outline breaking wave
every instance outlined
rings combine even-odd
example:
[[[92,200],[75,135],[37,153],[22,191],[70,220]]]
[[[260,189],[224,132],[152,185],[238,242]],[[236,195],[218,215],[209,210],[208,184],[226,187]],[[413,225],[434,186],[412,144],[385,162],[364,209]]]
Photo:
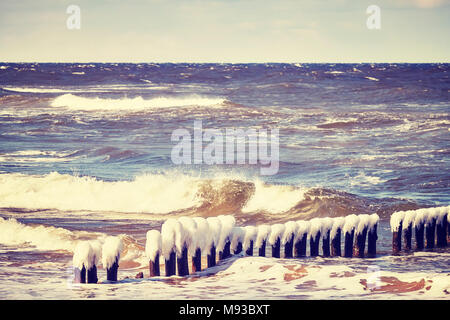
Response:
[[[90,176],[76,176],[54,172],[46,175],[30,175],[11,173],[0,175],[0,207],[38,210],[43,209],[55,209],[65,211],[86,211],[174,215],[187,214],[206,216],[216,216],[222,214],[232,214],[251,222],[284,220],[288,218],[309,219],[313,217],[336,216],[343,216],[348,214],[377,213],[382,217],[387,217],[391,213],[398,210],[415,209],[420,207],[416,202],[399,199],[379,199],[363,197],[348,193],[326,188],[307,188],[299,186],[270,184],[262,181],[257,178],[249,179],[224,175],[211,178],[203,178],[177,173],[140,175],[133,180],[105,181]]]
[[[114,99],[94,97],[94,98],[77,96],[72,94],[64,94],[54,99],[51,103],[51,107],[62,107],[74,110],[90,111],[91,110],[103,110],[107,111],[111,110],[138,111],[147,109],[158,108],[185,107],[189,106],[206,107],[217,106],[223,104],[227,100],[217,97],[211,98],[194,95],[179,97],[158,97],[149,99],[145,99],[140,96],[133,98],[128,98]]]

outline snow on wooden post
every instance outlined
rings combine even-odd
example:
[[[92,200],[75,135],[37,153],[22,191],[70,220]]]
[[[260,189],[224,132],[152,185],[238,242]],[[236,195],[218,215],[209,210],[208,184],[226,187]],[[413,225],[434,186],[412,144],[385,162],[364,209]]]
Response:
[[[304,221],[298,220],[300,221],[297,221],[298,228],[297,233],[294,239],[294,254],[296,258],[301,257],[305,257],[306,255],[307,241],[307,237],[309,232],[310,226],[310,222],[308,221]]]
[[[423,250],[424,248],[424,239],[425,223],[427,219],[428,215],[428,211],[425,209],[421,209],[414,211],[416,212],[414,221],[413,225],[414,227],[416,244],[415,249],[418,250]]]
[[[197,226],[196,243],[197,247],[194,252],[194,256],[192,258],[192,271],[195,272],[201,271],[202,267],[201,266],[202,260],[201,262],[202,251],[206,251],[207,244],[212,242],[211,235],[209,229],[209,225],[206,219],[202,217],[194,217],[193,219]]]
[[[74,280],[75,283],[86,283],[86,269],[91,267],[93,252],[93,250],[89,242],[85,241],[80,241],[75,248],[73,258],[73,264],[75,277]]]
[[[436,216],[433,208],[430,209],[428,209],[428,216],[427,220],[425,224],[425,228],[426,246],[427,249],[433,249],[435,245],[436,222],[437,221]]]
[[[406,211],[404,217],[402,224],[402,228],[404,232],[403,239],[404,237],[404,250],[409,252],[412,248],[412,241],[413,225],[416,215],[416,211],[410,210],[411,211]]]
[[[310,257],[314,257],[319,255],[319,248],[321,233],[322,223],[321,219],[317,218],[315,218],[310,221],[311,223],[309,232],[310,240]]]
[[[390,220],[390,224],[391,230],[393,234],[392,239],[392,246],[393,254],[398,254],[401,250],[402,230],[402,226],[405,213],[406,212],[400,211],[392,213]]]
[[[284,245],[284,257],[287,258],[291,258],[293,257],[293,253],[294,239],[297,233],[298,228],[298,224],[293,221],[289,221],[284,224],[285,225],[285,229],[281,240],[281,244]]]
[[[321,231],[322,237],[322,252],[324,257],[329,257],[330,255],[330,239],[331,231],[333,224],[333,219],[328,217],[322,219],[322,227]]]
[[[270,226],[266,225],[259,225],[258,228],[257,233],[257,237],[255,243],[255,247],[256,249],[257,247],[259,256],[265,257],[266,251],[266,247],[267,239],[271,231],[271,230]]]
[[[357,228],[356,227],[355,232],[356,240],[354,246],[354,256],[361,258],[364,258],[365,254],[365,246],[368,228],[370,217],[368,214],[361,214],[363,215],[359,215],[359,222]]]
[[[284,224],[275,224],[271,226],[271,231],[268,240],[269,243],[272,247],[272,257],[279,258],[281,257],[280,253],[281,245],[281,238],[284,232],[285,227]]]
[[[436,210],[439,210],[436,227],[437,243],[437,247],[446,247],[447,245],[447,222],[448,216],[447,209],[446,207],[442,207],[440,208],[436,208]]]
[[[217,249],[219,253],[219,261],[230,257],[231,253],[230,249],[231,245],[232,230],[235,225],[235,218],[231,215],[221,215],[217,217],[221,222],[221,233],[218,244]]]
[[[220,219],[216,217],[210,217],[206,219],[208,223],[212,241],[209,245],[209,248],[207,248],[207,264],[208,268],[216,265],[216,248],[220,239],[221,229],[222,228]]]
[[[197,224],[192,218],[188,217],[180,217],[178,220],[178,224],[176,229],[175,242],[177,253],[177,268],[179,276],[185,276],[189,275],[189,269],[188,256],[189,252],[193,255],[197,247],[196,238],[197,232]]]
[[[256,241],[257,233],[257,228],[253,226],[246,226],[245,228],[244,226],[245,234],[243,244],[243,250],[245,251],[246,255],[253,256],[254,241],[255,242]]]
[[[242,251],[242,244],[244,240],[245,234],[245,229],[242,227],[234,227],[232,230],[231,250],[232,250],[234,255],[241,253]]]
[[[106,238],[102,248],[102,266],[106,269],[107,273],[107,281],[117,281],[118,270],[119,266],[120,256],[123,246],[122,240],[118,237],[111,236]]]
[[[161,237],[161,233],[157,230],[149,230],[146,235],[146,244],[145,249],[146,255],[149,260],[149,276],[151,277],[160,276],[160,268],[159,259],[161,251],[162,242]]]
[[[380,217],[376,214],[372,214],[369,218],[368,233],[368,257],[375,257],[376,255],[376,242],[378,238],[377,233],[377,229],[379,218]]]
[[[165,276],[171,276],[176,274],[176,253],[175,242],[177,229],[180,229],[179,222],[172,218],[165,221],[161,228],[162,249],[162,253],[164,257],[165,261]]]
[[[359,222],[359,217],[354,214],[352,214],[345,217],[345,221],[343,229],[344,239],[344,257],[352,258],[353,254],[353,245],[355,230]]]
[[[331,241],[331,256],[341,256],[341,232],[345,223],[345,218],[343,217],[340,217],[333,219],[333,225],[331,229],[330,235]]]

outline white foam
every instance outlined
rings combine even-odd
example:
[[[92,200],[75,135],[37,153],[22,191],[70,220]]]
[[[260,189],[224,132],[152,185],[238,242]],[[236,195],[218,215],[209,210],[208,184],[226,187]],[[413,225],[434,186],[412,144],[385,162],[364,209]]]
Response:
[[[285,226],[285,231],[284,229],[283,235],[281,239],[281,244],[284,245],[289,241],[290,241],[293,235],[295,239],[298,229],[298,224],[294,221],[289,221],[284,224]]]
[[[304,199],[304,195],[307,189],[301,189],[286,185],[268,185],[259,180],[254,181],[255,187],[255,192],[246,204],[241,211],[245,213],[263,211],[273,213],[283,213],[288,211]]]
[[[235,224],[235,220],[234,216],[230,215],[221,215],[217,217],[221,222],[221,232],[217,248],[218,252],[223,251],[225,245],[227,241],[229,241],[232,234],[232,230]]]
[[[155,262],[156,255],[161,253],[162,245],[162,240],[161,233],[157,230],[149,230],[146,235],[146,240],[145,251],[147,258],[153,262]]]
[[[116,261],[116,259],[118,263],[120,259],[120,255],[123,249],[123,245],[122,240],[118,237],[109,236],[105,240],[103,244],[102,251],[102,264],[104,268],[110,268]]]
[[[270,234],[268,238],[268,243],[271,245],[275,245],[276,242],[278,238],[280,238],[280,242],[285,229],[285,225],[283,224],[275,224],[271,226],[271,230]]]
[[[267,239],[271,231],[271,227],[268,225],[263,224],[263,225],[258,226],[257,237],[254,245],[256,249],[257,248],[261,248],[263,241],[267,241]]]
[[[96,97],[94,98],[77,96],[72,94],[65,94],[56,98],[52,101],[51,106],[59,108],[62,107],[72,110],[95,111],[122,111],[139,111],[147,109],[196,106],[205,107],[210,107],[220,105],[224,103],[226,99],[220,98],[210,98],[193,95],[182,97],[160,97],[149,99],[143,99],[142,97],[115,99],[109,99]]]

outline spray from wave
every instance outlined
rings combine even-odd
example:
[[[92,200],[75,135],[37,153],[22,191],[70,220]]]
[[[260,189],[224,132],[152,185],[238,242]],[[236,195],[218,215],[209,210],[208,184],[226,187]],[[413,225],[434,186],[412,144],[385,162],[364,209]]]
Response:
[[[77,96],[72,94],[64,94],[54,99],[51,103],[51,107],[62,107],[74,110],[89,111],[94,110],[115,111],[113,110],[132,111],[138,111],[155,108],[167,108],[193,106],[205,107],[208,106],[215,106],[223,104],[226,100],[221,98],[211,98],[194,95],[182,97],[160,97],[149,99],[145,99],[141,97],[116,99],[101,98],[97,97],[93,98]]]

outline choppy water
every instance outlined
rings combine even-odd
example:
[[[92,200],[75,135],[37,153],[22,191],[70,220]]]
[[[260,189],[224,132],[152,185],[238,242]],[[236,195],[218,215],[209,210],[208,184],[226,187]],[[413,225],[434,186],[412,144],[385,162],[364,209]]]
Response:
[[[59,297],[36,287],[41,280],[54,289],[63,286],[66,297],[81,298],[87,291],[67,289],[65,270],[69,267],[74,243],[79,239],[102,237],[106,234],[126,234],[130,250],[124,261],[130,262],[122,271],[132,276],[145,261],[142,251],[146,230],[158,227],[167,216],[234,214],[240,225],[282,222],[295,219],[377,212],[383,220],[379,245],[381,257],[373,262],[382,267],[382,271],[419,279],[422,271],[445,282],[441,290],[431,289],[415,296],[441,297],[448,281],[448,256],[444,252],[398,258],[389,257],[390,239],[387,220],[393,211],[450,204],[450,118],[448,64],[54,64],[0,64],[0,217],[15,218],[24,225],[1,224],[4,233],[1,237],[0,276],[5,285],[0,297]],[[195,120],[202,120],[204,129],[280,129],[280,158],[278,175],[259,176],[259,165],[173,165],[170,156],[174,143],[170,140],[173,130],[183,128],[192,132]],[[342,297],[367,296],[360,283],[348,280],[352,289],[336,291],[320,284],[309,288],[313,293],[298,293],[287,283],[282,293],[257,290],[245,297]],[[325,259],[321,260],[291,261],[268,259],[283,276],[285,263],[322,265],[324,270],[344,267],[357,274],[367,269],[366,262]],[[130,287],[128,281],[112,293],[95,288],[95,297],[125,297]],[[134,286],[166,286],[160,298],[171,298],[173,286],[164,282],[132,282]],[[235,288],[223,289],[224,297],[243,297]],[[22,275],[29,288],[18,287],[12,274]],[[224,273],[238,267],[241,260],[237,260],[223,269]],[[192,284],[190,295],[200,294],[198,288]],[[228,275],[219,276],[223,285]],[[250,278],[256,280],[261,275],[254,273]],[[135,297],[146,297],[133,291]]]

